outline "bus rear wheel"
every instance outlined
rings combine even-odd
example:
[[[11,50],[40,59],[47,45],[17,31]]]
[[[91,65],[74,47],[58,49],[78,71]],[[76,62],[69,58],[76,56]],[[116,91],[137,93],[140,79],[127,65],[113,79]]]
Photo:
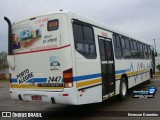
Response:
[[[127,94],[128,87],[127,86],[126,78],[122,77],[120,83],[120,94],[116,97],[118,97],[118,100],[124,100],[126,98]]]

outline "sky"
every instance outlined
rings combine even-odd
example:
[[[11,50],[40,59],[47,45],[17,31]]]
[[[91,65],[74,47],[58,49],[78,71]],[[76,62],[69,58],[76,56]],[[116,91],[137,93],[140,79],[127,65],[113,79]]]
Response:
[[[156,45],[158,53],[160,53],[160,0],[78,0],[80,1],[74,0],[5,0],[0,2],[0,49],[1,53],[3,51],[7,52],[8,42],[7,43],[8,28],[8,24],[4,20],[4,16],[8,17],[11,21],[12,23],[38,15],[49,12],[59,11],[60,9],[72,11],[84,16],[86,16],[92,18],[109,26],[126,33],[141,39],[142,40],[153,45],[154,45],[153,39],[157,40],[156,41]]]

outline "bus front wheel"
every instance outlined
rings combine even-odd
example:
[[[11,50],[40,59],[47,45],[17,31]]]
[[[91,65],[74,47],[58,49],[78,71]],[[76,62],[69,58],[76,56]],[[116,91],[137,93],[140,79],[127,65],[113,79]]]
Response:
[[[122,77],[120,83],[120,94],[118,96],[119,101],[120,100],[124,100],[126,98],[127,94],[128,87],[127,86],[126,78]]]

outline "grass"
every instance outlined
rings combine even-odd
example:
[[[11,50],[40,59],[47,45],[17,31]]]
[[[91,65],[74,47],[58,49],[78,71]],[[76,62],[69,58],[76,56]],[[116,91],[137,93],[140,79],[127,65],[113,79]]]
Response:
[[[1,82],[9,82],[9,80],[5,79],[1,80],[0,81]]]
[[[160,72],[156,72],[155,76],[156,74],[156,76],[160,76]]]

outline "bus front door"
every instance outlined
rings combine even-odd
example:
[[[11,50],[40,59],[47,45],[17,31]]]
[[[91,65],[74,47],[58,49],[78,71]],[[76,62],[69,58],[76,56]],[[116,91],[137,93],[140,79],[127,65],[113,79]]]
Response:
[[[111,39],[107,39],[105,38],[99,37],[99,48],[100,52],[101,66],[102,82],[102,89],[103,99],[105,99],[114,95],[115,93],[115,68],[114,63],[113,50],[112,43]]]

